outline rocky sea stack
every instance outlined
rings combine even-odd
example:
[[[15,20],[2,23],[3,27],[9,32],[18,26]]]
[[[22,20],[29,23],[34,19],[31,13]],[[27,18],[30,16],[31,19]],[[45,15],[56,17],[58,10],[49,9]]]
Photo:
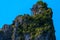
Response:
[[[31,12],[32,15],[25,14],[23,15],[18,15],[15,19],[12,24],[8,25],[8,24],[3,25],[2,29],[0,29],[0,40],[56,40],[55,36],[55,32],[53,24],[52,15],[53,13],[51,8],[48,8],[46,3],[41,1],[38,1],[36,4],[35,3],[31,9],[32,13]]]

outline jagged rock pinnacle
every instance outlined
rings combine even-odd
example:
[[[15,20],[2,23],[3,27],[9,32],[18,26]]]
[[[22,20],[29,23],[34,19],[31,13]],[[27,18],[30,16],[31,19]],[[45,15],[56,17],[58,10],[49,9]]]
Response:
[[[55,36],[55,32],[52,19],[52,15],[53,13],[51,8],[48,8],[46,3],[41,1],[42,0],[39,1],[35,4],[32,6],[31,10],[33,14],[34,15],[27,15],[29,14],[21,15],[17,16],[11,25],[8,25],[6,23],[0,31],[0,40],[56,40]]]

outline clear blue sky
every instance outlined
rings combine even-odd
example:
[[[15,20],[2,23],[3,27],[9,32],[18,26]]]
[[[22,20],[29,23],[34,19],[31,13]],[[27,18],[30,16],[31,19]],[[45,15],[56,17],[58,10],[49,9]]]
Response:
[[[38,1],[36,0],[0,0],[0,28],[2,28],[2,25],[7,24],[11,24],[15,17],[20,14],[23,15],[25,13],[31,14],[29,13],[31,13],[30,9],[32,6],[34,4]],[[59,26],[60,22],[60,1],[58,0],[42,0],[48,4],[48,7],[51,7],[53,11],[53,19],[52,17],[54,25],[56,33],[56,36],[57,40],[60,40],[60,24]]]

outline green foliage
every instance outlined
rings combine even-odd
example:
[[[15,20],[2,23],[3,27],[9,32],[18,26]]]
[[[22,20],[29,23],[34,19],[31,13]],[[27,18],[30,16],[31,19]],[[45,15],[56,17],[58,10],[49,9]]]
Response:
[[[30,33],[32,39],[33,39],[39,35],[44,31],[49,31],[51,29],[49,28],[53,26],[50,24],[52,19],[51,20],[52,12],[52,11],[49,7],[46,11],[44,8],[46,8],[47,4],[41,1],[38,1],[37,4],[42,5],[43,5],[44,9],[43,7],[44,11],[44,13],[42,14],[37,14],[32,16],[26,15],[22,16],[23,22],[23,24],[19,25],[18,31],[16,31],[20,34],[23,34]]]
[[[30,38],[31,38],[31,40],[35,40],[36,37],[38,37],[40,35],[43,34],[43,32],[50,32],[53,33],[54,32],[54,28],[52,23],[52,9],[51,8],[47,8],[47,4],[41,1],[38,1],[36,4],[37,4],[41,6],[42,5],[42,7],[40,8],[35,9],[38,10],[36,15],[32,15],[31,16],[27,14],[24,14],[24,15],[20,15],[16,17],[12,25],[11,25],[13,29],[11,32],[14,33],[14,28],[16,28],[16,34],[18,34],[19,37],[19,40],[24,40],[24,35],[28,33],[30,34]],[[20,22],[18,20],[21,20],[17,18],[21,18],[22,19],[22,23],[20,24]],[[41,10],[43,11],[43,13],[39,13],[38,11]],[[0,30],[0,34],[2,34],[4,32]],[[17,22],[18,25],[17,25],[17,28],[15,23]],[[18,20],[17,19],[18,19]],[[13,37],[14,37],[14,36]]]
[[[23,24],[19,26],[19,28],[18,31],[17,31],[19,34],[22,33],[22,34],[26,34],[26,33],[33,33],[31,34],[32,39],[33,39],[42,33],[42,31],[46,31],[49,30],[50,27],[51,27],[49,23],[50,23],[49,20],[51,20],[51,18],[49,18],[49,16],[46,16],[46,15],[51,15],[49,13],[47,14],[46,12],[43,16],[42,14],[38,14],[34,16],[27,16],[27,19],[25,18],[25,16],[23,17],[23,19],[26,19],[26,22],[23,21]],[[48,18],[49,18],[49,19]],[[47,20],[48,20],[48,21]],[[28,23],[28,24],[27,24]]]
[[[3,33],[2,29],[1,31],[0,29],[0,33]]]

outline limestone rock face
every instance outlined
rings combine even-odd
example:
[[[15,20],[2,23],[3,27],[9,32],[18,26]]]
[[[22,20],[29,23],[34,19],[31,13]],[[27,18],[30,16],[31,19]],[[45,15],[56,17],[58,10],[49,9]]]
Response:
[[[1,30],[0,31],[0,40],[9,40],[7,39],[11,40],[12,32],[12,27],[9,27],[9,25],[5,24]]]
[[[29,14],[21,15],[20,15],[16,17],[12,24],[8,25],[7,24],[3,25],[2,29],[0,29],[0,40],[56,40],[55,36],[55,32],[53,24],[52,15],[53,14],[52,9],[47,7],[47,4],[41,1],[39,1],[35,4],[34,4],[32,8],[31,9],[31,10],[33,14],[34,15],[27,15]]]

